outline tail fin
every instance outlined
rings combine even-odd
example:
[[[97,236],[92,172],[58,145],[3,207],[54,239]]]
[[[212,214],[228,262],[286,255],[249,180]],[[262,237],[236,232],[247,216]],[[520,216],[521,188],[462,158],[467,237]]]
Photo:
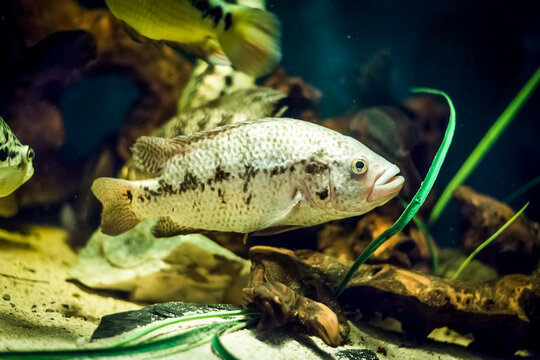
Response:
[[[218,39],[225,53],[236,69],[250,75],[257,76],[265,75],[275,68],[281,59],[281,49],[280,40],[281,36],[280,23],[276,16],[269,12],[260,9],[236,6],[231,7],[231,12],[226,15],[225,20],[225,28],[220,34]]]
[[[125,232],[136,226],[141,221],[132,210],[131,205],[133,197],[133,186],[132,182],[126,180],[110,178],[99,178],[94,181],[91,189],[95,195],[103,205],[101,224],[101,229],[104,234],[115,236]]]

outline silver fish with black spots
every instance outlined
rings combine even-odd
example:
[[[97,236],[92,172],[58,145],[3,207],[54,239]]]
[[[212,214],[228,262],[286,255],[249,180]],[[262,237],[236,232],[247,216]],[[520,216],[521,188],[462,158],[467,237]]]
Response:
[[[103,205],[101,224],[102,231],[109,235],[118,235],[132,228],[145,218],[160,218],[153,230],[154,235],[160,237],[184,233],[208,231],[274,233],[362,214],[387,202],[399,192],[404,182],[397,167],[354,139],[318,125],[299,120],[272,118],[242,122],[210,131],[170,139],[155,137],[140,137],[133,147],[134,161],[138,167],[156,177],[151,179],[136,181],[107,178],[95,179],[91,189]]]

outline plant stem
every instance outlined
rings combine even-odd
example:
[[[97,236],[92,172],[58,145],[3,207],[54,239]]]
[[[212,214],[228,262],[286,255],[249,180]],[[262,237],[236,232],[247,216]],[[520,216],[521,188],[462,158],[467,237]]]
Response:
[[[450,114],[448,126],[441,144],[435,156],[428,172],[424,180],[421,184],[417,192],[402,214],[394,224],[375,239],[367,246],[349,270],[338,287],[336,293],[338,297],[342,294],[346,286],[354,273],[377,249],[381,245],[388,239],[402,230],[411,220],[422,205],[430,192],[438,175],[452,141],[455,130],[455,109],[451,100],[445,92],[427,88],[416,88],[409,90],[412,92],[423,92],[440,95],[444,97],[448,103],[450,110]]]
[[[538,176],[520,187],[513,192],[504,199],[503,202],[508,203],[512,201],[535,186],[539,184],[540,184],[540,176]]]
[[[222,359],[227,360],[240,360],[226,349],[220,339],[221,334],[228,333],[236,331],[246,327],[246,323],[242,323],[225,330],[226,331],[218,331],[213,337],[211,343],[214,350]]]
[[[435,248],[435,242],[429,231],[427,227],[421,219],[416,215],[412,219],[416,226],[422,233],[425,239],[432,262],[432,272],[435,277],[438,272],[438,260]],[[399,194],[398,197],[404,209],[407,205],[406,201]]]
[[[499,137],[504,131],[518,113],[537,87],[540,81],[540,66],[528,81],[484,136],[449,183],[437,201],[431,212],[428,224],[431,225],[437,221],[450,199],[454,190],[460,185],[465,182]]]
[[[519,211],[500,228],[490,237],[479,246],[466,258],[453,275],[451,279],[456,280],[466,267],[473,259],[477,254],[487,246],[496,238],[510,225],[519,217],[528,206],[530,202],[527,202]]]
[[[151,326],[116,343],[112,344],[109,348],[113,348],[117,347],[122,346],[160,328],[174,324],[187,321],[204,319],[216,317],[222,318],[232,316],[246,316],[257,315],[257,313],[252,313],[245,310],[234,310],[232,311],[222,311],[209,313],[184,316],[178,318],[174,318],[163,321],[155,325]]]
[[[428,248],[432,262],[432,272],[435,277],[438,273],[438,259],[435,248],[435,243],[427,227],[424,223],[418,216],[414,216],[412,220],[420,231],[422,232],[425,238]]]

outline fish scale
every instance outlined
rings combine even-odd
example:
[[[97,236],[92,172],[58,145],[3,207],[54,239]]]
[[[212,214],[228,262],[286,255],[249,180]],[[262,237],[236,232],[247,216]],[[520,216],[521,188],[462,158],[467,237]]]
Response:
[[[143,171],[155,171],[155,178],[137,181],[103,178],[95,180],[92,190],[103,204],[102,231],[114,235],[128,230],[144,218],[153,217],[161,218],[153,230],[156,235],[161,236],[209,230],[246,233],[255,232],[272,232],[313,225],[332,220],[361,214],[387,201],[399,191],[403,181],[396,183],[395,189],[372,201],[366,200],[373,185],[385,170],[400,172],[396,167],[354,139],[318,125],[295,119],[270,118],[243,122],[201,133],[169,139],[142,136],[133,147],[134,161]],[[351,164],[359,158],[371,164],[363,176],[352,173]]]

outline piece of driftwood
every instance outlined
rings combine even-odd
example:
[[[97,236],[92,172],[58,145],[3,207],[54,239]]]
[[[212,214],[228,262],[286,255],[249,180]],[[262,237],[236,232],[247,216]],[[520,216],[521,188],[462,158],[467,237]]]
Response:
[[[317,108],[323,93],[313,86],[305,82],[299,77],[288,76],[283,68],[277,68],[266,81],[264,86],[279,90],[287,94],[287,98],[282,101],[282,105],[288,106],[283,116],[301,119],[313,122],[318,120]]]
[[[192,66],[187,60],[168,47],[134,41],[125,31],[120,21],[107,9],[88,9],[75,0],[57,0],[50,2],[44,2],[29,0],[20,0],[17,5],[18,23],[25,42],[29,44],[34,44],[50,34],[60,31],[79,29],[85,30],[95,37],[97,45],[97,58],[81,75],[81,80],[86,76],[96,76],[100,74],[114,73],[124,77],[136,85],[140,93],[139,99],[128,114],[124,122],[118,144],[118,152],[125,160],[130,157],[129,148],[139,136],[148,134],[174,114],[181,91],[189,79]]]
[[[508,275],[495,282],[477,283],[450,280],[417,273],[385,264],[375,265],[364,265],[356,272],[339,301],[341,308],[349,312],[359,312],[367,320],[378,316],[394,318],[401,322],[403,331],[411,337],[419,340],[423,339],[435,329],[445,326],[462,334],[471,334],[475,337],[469,347],[498,356],[510,356],[519,348],[538,351],[538,344],[534,341],[540,337],[540,288],[537,274],[531,276],[520,274]],[[255,287],[265,286],[269,291],[277,283],[285,284],[297,294],[325,304],[341,319],[341,310],[336,304],[333,292],[352,263],[308,250],[292,251],[259,246],[251,249],[252,265],[252,278],[250,286],[244,293],[251,293]],[[264,296],[272,301],[273,312],[266,311],[265,316],[272,318],[277,311],[286,312],[291,323],[298,323],[290,308],[282,305],[281,290]],[[265,322],[272,324],[284,323],[278,320]],[[261,303],[253,301],[264,310]]]
[[[338,305],[334,294],[334,290],[325,279],[325,274],[306,264],[290,250],[274,248],[265,246],[256,246],[251,249],[250,254],[252,263],[250,284],[243,291],[244,300],[250,305],[255,306],[264,312],[263,317],[258,326],[261,330],[292,323],[299,325],[307,332],[318,336],[330,346],[337,346],[343,343],[347,338],[349,331],[347,320]]]
[[[393,224],[400,214],[391,214],[391,209],[398,209],[399,204],[393,202],[394,206],[384,210],[372,211],[359,219],[353,229],[349,229],[339,223],[327,224],[318,234],[318,250],[327,255],[346,260],[355,260],[367,246],[372,241]],[[401,267],[410,268],[425,265],[426,270],[429,270],[430,255],[424,235],[412,224],[403,231],[393,236],[380,247],[375,252],[369,259],[369,263],[389,263]]]
[[[500,275],[515,273],[531,274],[540,259],[540,225],[528,219],[523,213],[489,245],[479,253],[477,257],[497,270]],[[461,186],[455,190],[453,195],[461,212],[463,248],[466,253],[470,253],[474,250],[493,234],[516,213],[507,205],[489,196],[475,192],[471,187]]]

